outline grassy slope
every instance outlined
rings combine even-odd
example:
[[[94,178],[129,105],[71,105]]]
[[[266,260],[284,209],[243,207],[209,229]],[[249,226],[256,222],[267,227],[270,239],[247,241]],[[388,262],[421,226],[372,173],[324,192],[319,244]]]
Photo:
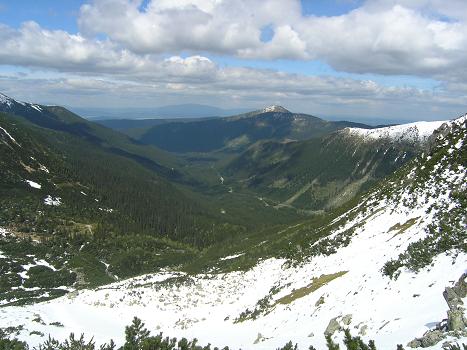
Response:
[[[301,142],[290,142],[286,143],[270,141],[256,143],[238,157],[225,166],[223,171],[230,184],[253,190],[283,206],[291,206],[304,209],[317,210],[339,206],[357,194],[369,188],[380,179],[390,174],[419,152],[419,147],[410,144],[394,143],[387,141],[370,141],[348,136],[344,133],[339,132],[320,138],[316,138]]]

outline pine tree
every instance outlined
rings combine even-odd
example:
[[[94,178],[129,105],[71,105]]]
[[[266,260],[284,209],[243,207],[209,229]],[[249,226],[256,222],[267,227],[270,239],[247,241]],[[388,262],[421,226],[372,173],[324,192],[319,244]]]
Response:
[[[123,345],[123,350],[139,350],[143,341],[149,337],[150,333],[144,326],[145,326],[141,319],[134,317],[131,326],[126,326],[125,331],[126,341],[124,347]]]

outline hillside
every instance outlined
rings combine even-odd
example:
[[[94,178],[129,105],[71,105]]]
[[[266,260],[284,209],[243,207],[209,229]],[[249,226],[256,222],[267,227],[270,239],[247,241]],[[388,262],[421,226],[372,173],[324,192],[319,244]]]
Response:
[[[16,303],[50,298],[66,293],[70,286],[80,287],[100,285],[121,278],[154,271],[166,266],[185,263],[198,255],[200,249],[245,229],[213,212],[169,182],[171,169],[155,162],[156,156],[164,153],[150,147],[132,143],[130,139],[111,130],[89,123],[59,107],[48,107],[22,103],[4,97],[2,107],[8,114],[0,113],[0,226],[12,234],[1,239],[0,248],[8,257],[1,260],[2,275],[0,279],[1,304]],[[17,276],[18,271],[28,276],[29,268],[48,257],[49,263],[36,269],[32,284]]]
[[[19,338],[39,343],[40,337],[31,338],[28,332],[35,331],[63,338],[71,331],[93,334],[98,342],[108,341],[111,337],[121,344],[121,330],[135,315],[143,319],[151,330],[160,330],[169,335],[196,336],[201,342],[252,349],[269,349],[279,347],[292,338],[302,350],[311,344],[320,349],[325,347],[324,333],[329,334],[337,341],[342,341],[342,329],[349,328],[367,340],[373,338],[381,349],[393,349],[400,342],[405,346],[440,349],[444,341],[466,342],[465,325],[459,313],[465,314],[462,304],[467,301],[464,287],[467,258],[466,233],[467,217],[466,177],[467,157],[467,115],[442,125],[427,141],[429,148],[346,209],[336,211],[320,222],[312,219],[274,233],[270,232],[244,245],[240,242],[237,250],[213,263],[207,273],[191,275],[174,270],[141,276],[94,290],[76,292],[68,297],[26,307],[6,307],[0,315],[0,327],[17,327]],[[241,271],[222,273],[223,266],[249,261],[256,261],[253,268]],[[61,327],[52,326],[53,322],[61,322]]]
[[[146,144],[151,144],[171,152],[210,152],[222,150],[228,152],[237,152],[244,149],[259,140],[271,139],[280,140],[290,139],[297,140],[302,140],[324,135],[339,129],[351,126],[358,127],[368,127],[361,124],[346,122],[329,122],[309,115],[293,113],[279,106],[272,106],[261,110],[230,117],[202,119],[201,120],[164,123],[152,126],[144,130],[139,129],[136,135],[133,129],[133,135],[138,136],[138,140]],[[129,129],[137,128],[135,121],[135,126]]]
[[[427,147],[427,137],[444,122],[421,122],[417,123],[373,129],[347,128],[325,136],[299,142],[283,142],[271,141],[257,142],[240,155],[227,164],[221,171],[227,185],[235,189],[244,188],[257,192],[267,204],[279,207],[292,207],[313,212],[325,210],[339,206],[366,190],[386,176],[391,174]]]

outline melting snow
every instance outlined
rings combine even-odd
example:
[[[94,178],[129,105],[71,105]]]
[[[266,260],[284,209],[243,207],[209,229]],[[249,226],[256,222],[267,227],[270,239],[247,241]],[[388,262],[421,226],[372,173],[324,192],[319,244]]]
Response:
[[[50,195],[48,195],[44,200],[44,204],[52,206],[58,206],[62,204],[61,202],[61,198],[59,197],[53,197]]]
[[[41,185],[33,181],[29,180],[25,180],[29,185],[30,187],[38,189],[41,189]]]
[[[219,260],[223,261],[228,260],[234,259],[244,255],[246,253],[239,253],[241,254],[232,255],[221,258]]]
[[[30,105],[30,106],[40,112],[42,112],[42,110],[40,106],[39,105],[31,104]]]
[[[1,93],[0,94],[0,104],[5,104],[9,107],[11,107],[14,101],[14,100],[5,95]]]
[[[1,227],[0,228],[0,237],[5,237],[9,232],[5,229]]]
[[[0,130],[2,130],[11,140],[12,141],[17,145],[20,146],[17,142],[11,135],[7,130],[1,127],[0,126]]]
[[[51,173],[50,172],[47,167],[46,167],[43,165],[41,163],[39,168],[42,172],[43,171],[47,173]]]
[[[284,107],[276,105],[272,105],[265,108],[261,111],[262,113],[273,112],[288,112]]]

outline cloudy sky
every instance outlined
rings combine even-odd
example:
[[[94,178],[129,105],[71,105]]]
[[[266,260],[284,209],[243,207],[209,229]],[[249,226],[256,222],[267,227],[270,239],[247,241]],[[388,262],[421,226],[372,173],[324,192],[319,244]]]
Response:
[[[198,103],[227,108],[258,108],[272,104],[280,104],[293,111],[305,112],[328,118],[404,120],[446,119],[467,112],[467,0],[167,0],[24,0],[18,1],[0,0],[0,91],[17,99],[77,107],[155,107],[169,104]]]

